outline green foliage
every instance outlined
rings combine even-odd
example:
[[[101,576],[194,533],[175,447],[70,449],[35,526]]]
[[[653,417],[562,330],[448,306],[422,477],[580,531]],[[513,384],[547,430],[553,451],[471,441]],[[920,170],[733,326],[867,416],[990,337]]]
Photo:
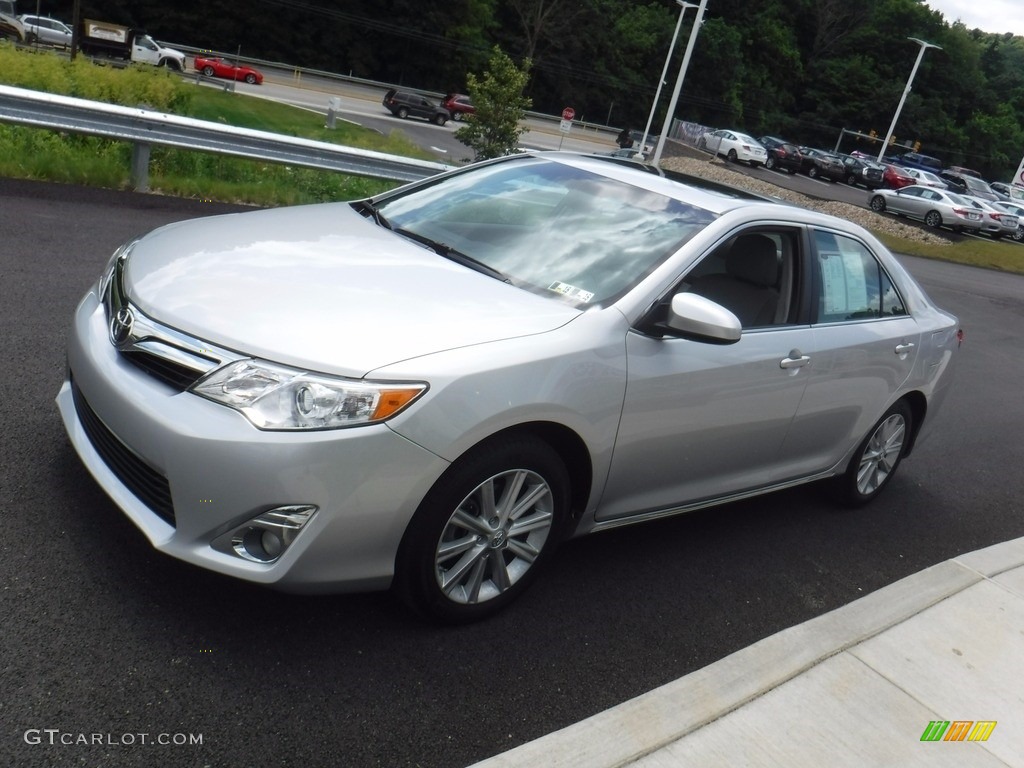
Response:
[[[472,73],[467,74],[467,88],[476,109],[463,126],[456,131],[455,137],[475,151],[477,160],[494,158],[512,153],[517,148],[519,136],[526,130],[520,124],[531,104],[531,100],[523,94],[529,79],[530,59],[525,60],[521,69],[509,57],[495,46],[486,71],[480,79]]]

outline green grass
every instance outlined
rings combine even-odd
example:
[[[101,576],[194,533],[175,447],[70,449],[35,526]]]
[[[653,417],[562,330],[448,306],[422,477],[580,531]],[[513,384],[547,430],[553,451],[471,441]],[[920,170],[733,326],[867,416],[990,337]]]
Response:
[[[155,110],[231,125],[417,158],[431,158],[396,130],[390,137],[340,121],[336,130],[325,129],[323,115],[302,109],[195,84],[165,70],[143,65],[121,68],[96,66],[81,57],[74,62],[50,52],[19,49],[0,43],[0,83],[122,105],[144,105]],[[192,151],[153,147],[150,169],[150,190],[177,196],[267,205],[281,205],[359,198],[394,187],[396,182]],[[124,189],[130,186],[131,144],[0,123],[0,175]]]
[[[1017,243],[969,238],[964,238],[958,243],[947,245],[930,244],[896,237],[883,233],[875,232],[876,236],[892,251],[905,254],[1020,274],[1024,274],[1024,247]]]

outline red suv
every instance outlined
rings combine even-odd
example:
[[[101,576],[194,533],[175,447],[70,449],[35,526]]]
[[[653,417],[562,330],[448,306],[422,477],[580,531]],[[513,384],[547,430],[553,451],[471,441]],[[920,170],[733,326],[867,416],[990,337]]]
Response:
[[[466,115],[475,113],[475,109],[468,95],[455,93],[448,93],[440,104],[450,112],[454,121],[462,121]]]

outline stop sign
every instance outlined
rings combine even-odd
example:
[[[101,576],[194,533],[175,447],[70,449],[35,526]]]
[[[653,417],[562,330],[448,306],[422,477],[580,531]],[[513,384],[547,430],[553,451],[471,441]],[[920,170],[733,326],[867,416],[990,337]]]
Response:
[[[571,107],[565,107],[562,112],[562,119],[570,121],[574,119],[575,114],[575,110]]]

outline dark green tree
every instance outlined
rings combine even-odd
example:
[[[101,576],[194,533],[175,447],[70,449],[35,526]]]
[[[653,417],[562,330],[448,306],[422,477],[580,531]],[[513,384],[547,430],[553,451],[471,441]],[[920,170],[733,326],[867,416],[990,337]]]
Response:
[[[477,160],[493,158],[509,154],[516,149],[520,135],[526,130],[520,124],[532,103],[524,93],[529,80],[530,60],[526,58],[521,67],[517,67],[513,60],[496,45],[488,64],[488,68],[479,79],[474,73],[467,74],[467,89],[477,111],[456,132],[454,137],[474,150]]]

